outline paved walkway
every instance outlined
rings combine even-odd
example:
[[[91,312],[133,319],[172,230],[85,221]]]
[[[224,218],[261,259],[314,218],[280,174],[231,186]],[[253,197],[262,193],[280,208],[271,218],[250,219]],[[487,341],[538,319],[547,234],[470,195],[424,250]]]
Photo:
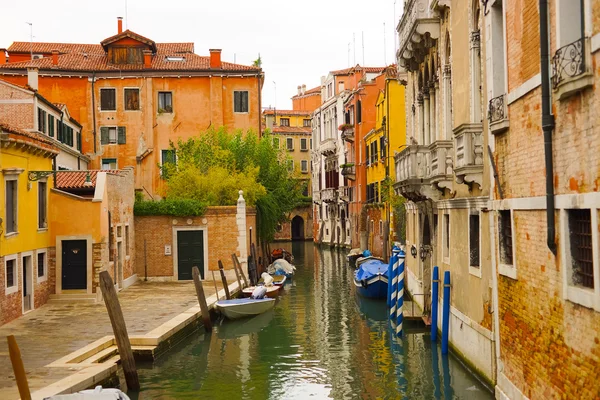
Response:
[[[32,392],[74,373],[66,368],[47,368],[46,365],[79,349],[104,336],[113,334],[107,312],[103,303],[89,304],[77,304],[61,303],[59,304],[48,304],[0,327],[0,397],[4,400],[19,398],[5,337],[9,335],[15,335],[19,346]],[[198,303],[192,282],[180,283],[161,283],[139,282],[118,294],[127,326],[129,336],[145,334]],[[215,293],[214,284],[204,283],[206,297]]]

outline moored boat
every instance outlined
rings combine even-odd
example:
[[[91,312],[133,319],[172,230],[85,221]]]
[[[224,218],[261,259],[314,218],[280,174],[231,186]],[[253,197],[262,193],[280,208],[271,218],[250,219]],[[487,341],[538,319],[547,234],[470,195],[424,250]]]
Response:
[[[271,276],[273,279],[273,285],[279,286],[283,286],[285,283],[287,279],[288,278],[284,275],[271,275]],[[261,278],[258,282],[259,285],[264,284],[264,280],[261,276]]]
[[[272,298],[255,299],[249,298],[241,298],[243,299],[220,300],[215,303],[220,312],[228,319],[238,319],[261,314],[273,308],[276,300]]]
[[[282,284],[278,285],[273,284],[272,286],[265,286],[266,290],[266,296],[270,298],[277,298],[282,288]],[[250,297],[256,288],[255,286],[249,286],[251,287],[244,288],[242,291],[243,296],[246,297]]]
[[[385,299],[387,295],[388,285],[388,266],[382,259],[374,257],[364,257],[357,260],[357,268],[354,277],[354,283],[359,294],[364,297]]]

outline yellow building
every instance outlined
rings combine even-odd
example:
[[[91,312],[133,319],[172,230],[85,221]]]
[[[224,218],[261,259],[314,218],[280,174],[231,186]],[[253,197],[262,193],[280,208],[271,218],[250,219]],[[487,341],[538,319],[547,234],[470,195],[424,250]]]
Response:
[[[53,175],[34,181],[30,180],[31,171],[53,171],[53,160],[59,153],[58,148],[47,138],[34,132],[28,132],[7,124],[0,122],[0,170],[2,174],[0,181],[0,281],[2,285],[0,292],[0,325],[17,317],[45,303],[51,291],[50,279],[49,252],[52,246],[50,233],[48,227],[48,197]]]
[[[390,65],[376,80],[385,80],[384,90],[380,92],[376,102],[376,124],[374,129],[365,136],[366,172],[367,189],[366,194],[366,202],[374,204],[369,210],[368,247],[375,255],[385,255],[389,253],[391,246],[387,245],[387,238],[393,239],[393,224],[386,228],[393,214],[387,200],[393,191],[391,185],[387,185],[389,192],[387,197],[384,193],[386,176],[395,183],[395,163],[393,154],[405,146],[406,142],[406,126],[404,86],[400,84],[396,78],[396,69]]]

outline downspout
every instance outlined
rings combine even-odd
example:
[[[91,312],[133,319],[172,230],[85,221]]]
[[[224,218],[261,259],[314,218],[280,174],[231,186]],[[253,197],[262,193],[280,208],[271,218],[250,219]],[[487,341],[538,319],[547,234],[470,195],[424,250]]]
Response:
[[[548,0],[539,0],[540,20],[540,49],[541,63],[542,117],[542,127],[544,139],[544,151],[546,175],[546,193],[547,241],[547,246],[555,256],[556,254],[555,231],[555,207],[553,174],[552,132],[555,126],[554,117],[551,113],[550,82],[549,70],[550,66],[549,61],[549,40],[548,17]]]
[[[93,72],[92,75],[91,91],[92,101],[92,109],[93,125],[92,130],[94,142],[93,147],[94,155],[97,151],[97,146],[96,136],[97,134],[96,129],[96,125],[95,104],[95,72]]]
[[[257,75],[258,100],[258,129],[257,133],[259,138],[263,137],[262,136],[261,128],[262,108],[261,84],[262,78],[262,73]]]

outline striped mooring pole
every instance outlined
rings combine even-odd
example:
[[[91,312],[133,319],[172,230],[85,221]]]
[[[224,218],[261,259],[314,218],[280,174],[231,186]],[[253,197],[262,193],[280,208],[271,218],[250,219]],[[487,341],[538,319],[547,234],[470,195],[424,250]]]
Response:
[[[404,285],[405,263],[405,253],[401,250],[398,257],[399,258],[398,277],[398,281],[397,288],[398,286],[397,300],[397,304],[396,311],[397,315],[396,336],[402,336],[403,316],[403,305]]]
[[[390,308],[392,307],[392,282],[393,274],[392,276],[393,271],[394,257],[392,252],[392,255],[389,260],[387,274],[388,278],[387,299],[387,307]]]
[[[389,263],[392,263],[392,272],[391,277],[388,278],[388,282],[391,278],[392,282],[390,302],[390,318],[393,322],[396,316],[397,298],[398,282],[397,278],[399,259],[397,254],[401,251],[397,248],[394,248],[392,252],[392,256]]]

